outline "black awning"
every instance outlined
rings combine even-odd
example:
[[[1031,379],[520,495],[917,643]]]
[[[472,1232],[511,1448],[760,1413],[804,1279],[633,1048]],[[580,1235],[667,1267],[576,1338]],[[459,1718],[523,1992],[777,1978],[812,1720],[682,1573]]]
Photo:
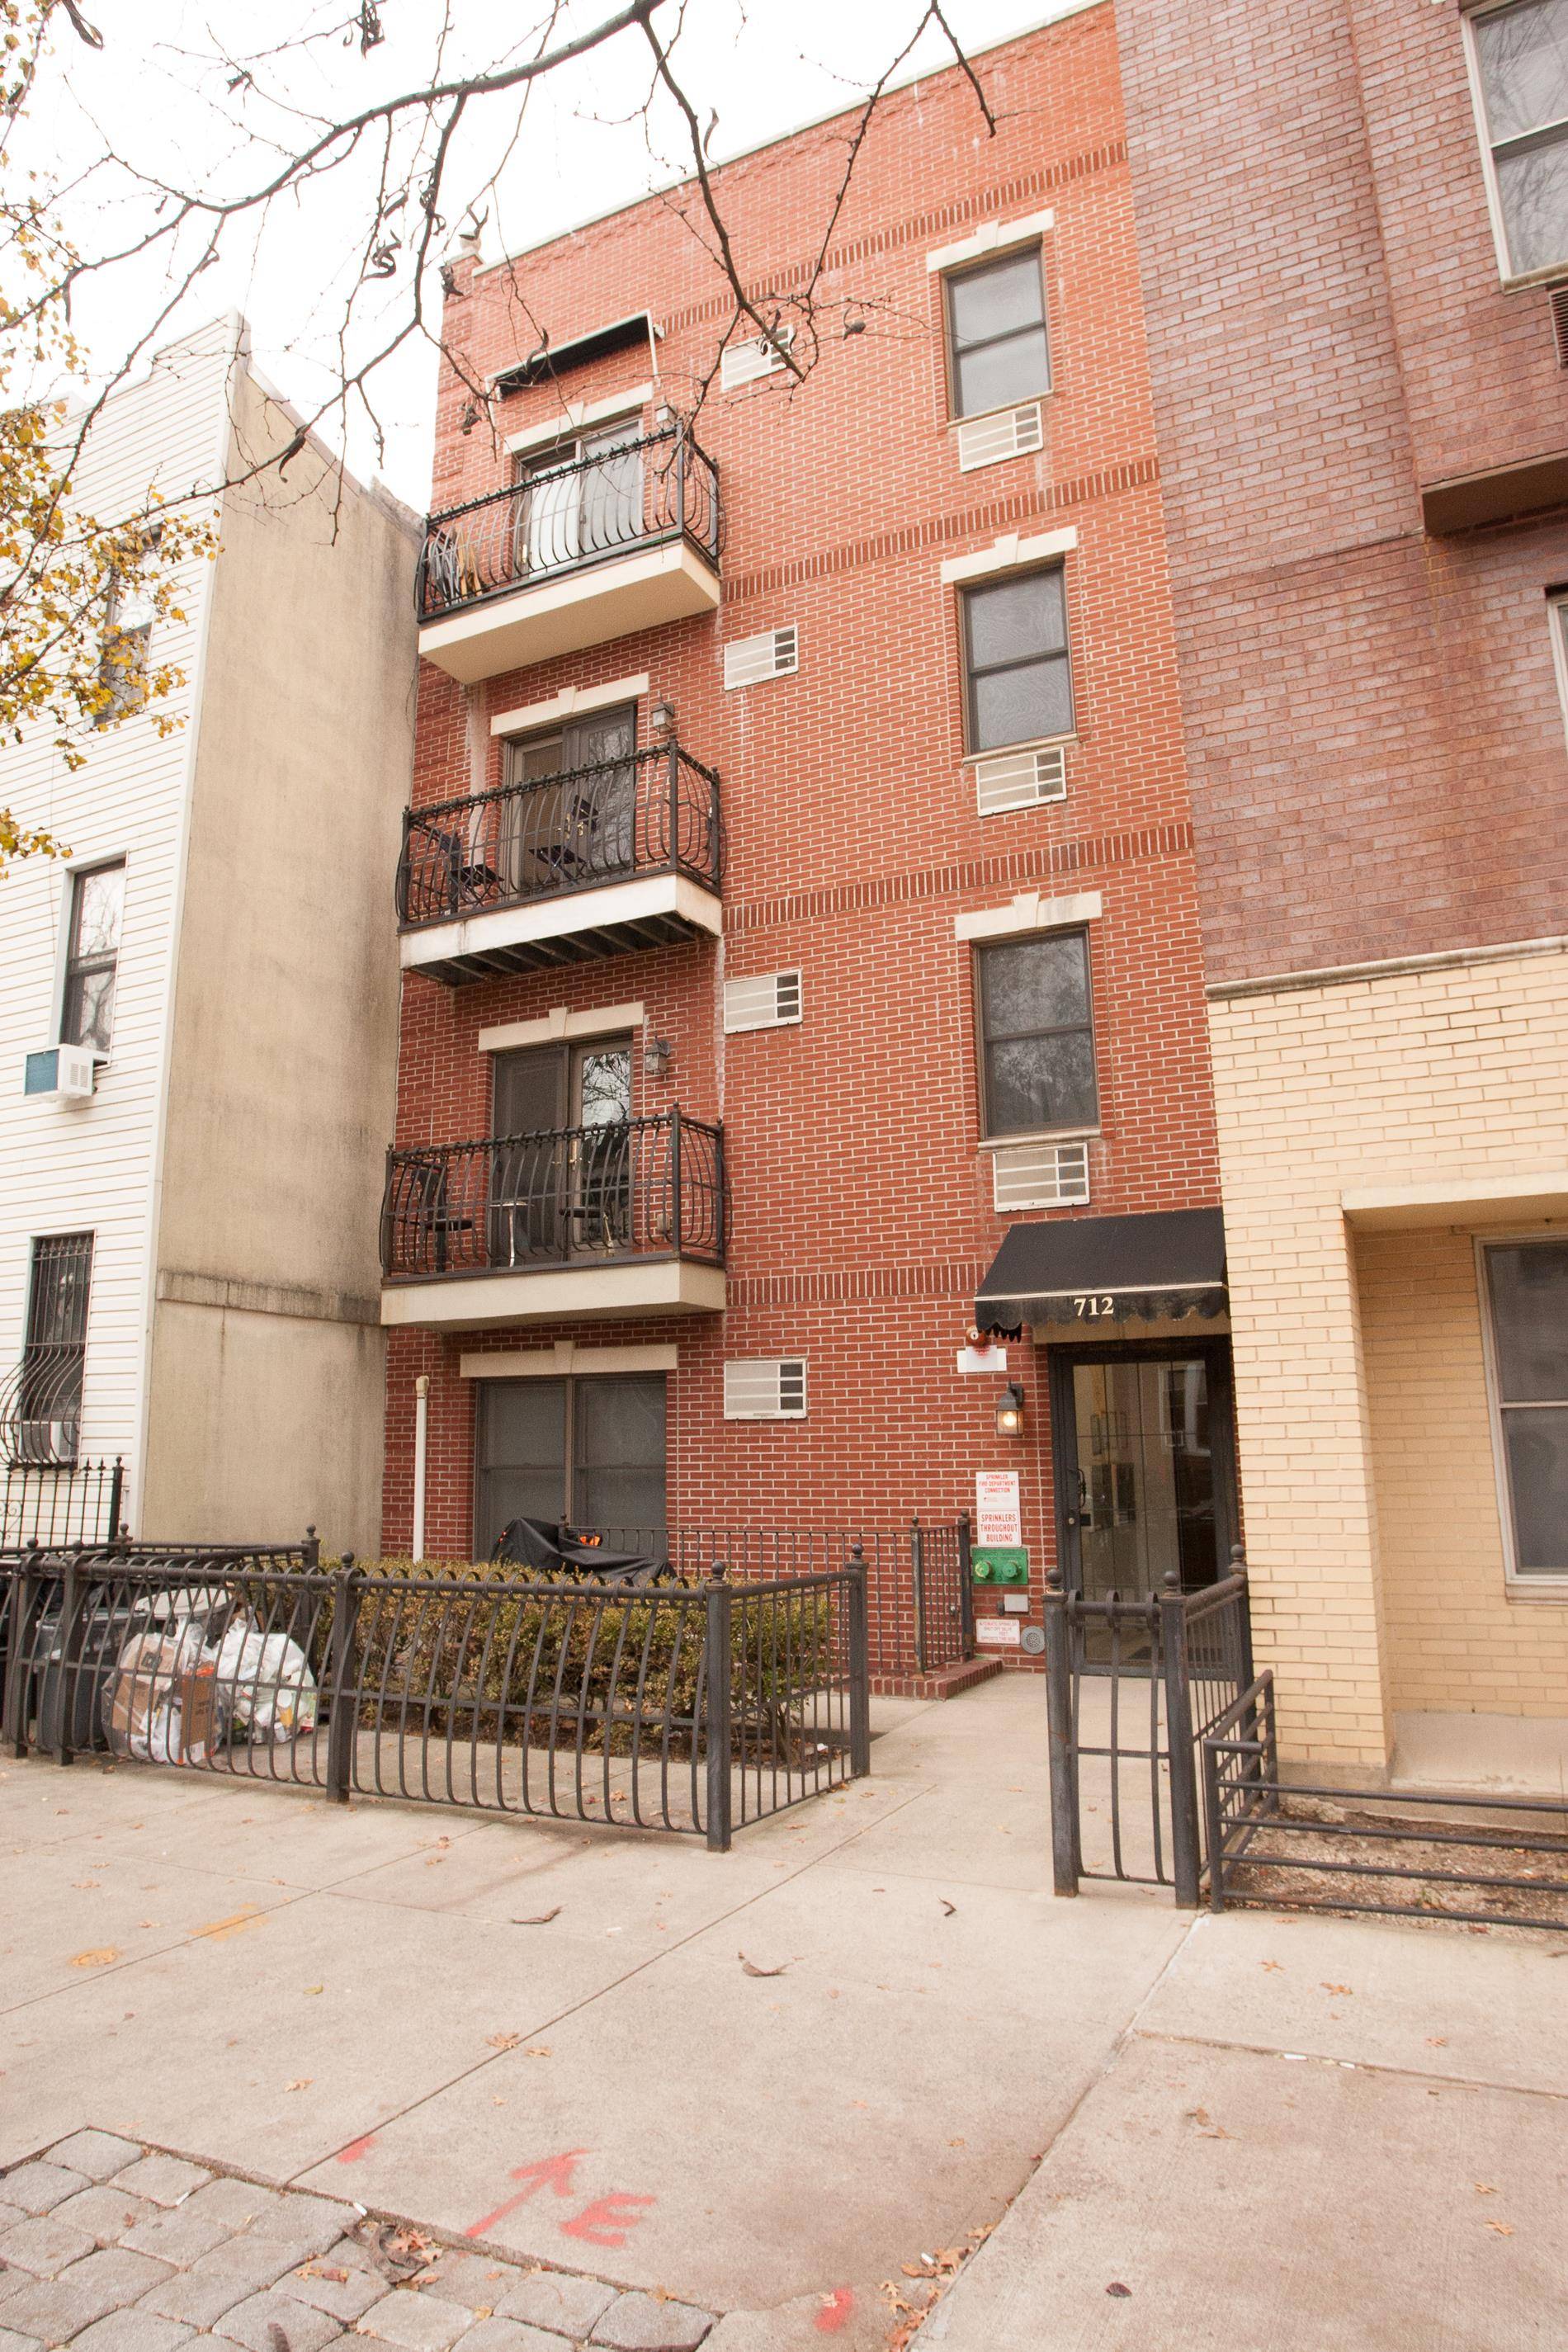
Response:
[[[975,1319],[981,1329],[1014,1330],[1025,1325],[1068,1324],[1090,1334],[1127,1318],[1213,1318],[1227,1311],[1223,1213],[1217,1208],[1065,1220],[1016,1225],[1008,1232],[977,1296]]]
[[[553,346],[546,340],[533,353],[495,376],[494,388],[502,396],[551,377],[556,377],[616,352],[639,345],[651,349],[655,338],[662,335],[647,311],[639,311]]]

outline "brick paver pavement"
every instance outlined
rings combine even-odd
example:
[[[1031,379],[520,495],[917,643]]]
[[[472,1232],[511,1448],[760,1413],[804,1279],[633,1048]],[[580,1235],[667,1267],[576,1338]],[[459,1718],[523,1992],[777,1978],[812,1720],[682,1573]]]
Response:
[[[104,2131],[80,2130],[0,2176],[0,2352],[329,2352],[352,2332],[395,2352],[567,2352],[567,2347],[605,2347],[605,2352],[696,2352],[715,2325],[714,2314],[584,2275],[487,2253],[321,2195],[272,2188]]]

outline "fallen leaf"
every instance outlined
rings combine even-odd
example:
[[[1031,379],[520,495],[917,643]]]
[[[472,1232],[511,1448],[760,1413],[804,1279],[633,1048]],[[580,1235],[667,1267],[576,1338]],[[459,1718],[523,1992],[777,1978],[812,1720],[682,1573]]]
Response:
[[[1271,1972],[1281,1972],[1284,1965],[1273,1959],[1266,1959],[1259,1964],[1264,1970]]]
[[[528,1917],[514,1919],[512,1923],[530,1927],[549,1924],[560,1915],[562,1906],[557,1906],[544,1914]]]
[[[552,2055],[551,2046],[547,2045],[528,2045],[525,2050],[525,2057],[546,2059]]]
[[[939,1898],[944,1915],[950,1916],[955,1915],[957,1906],[951,1902],[944,1898]]]
[[[72,1967],[81,1969],[99,1967],[112,1963],[120,1957],[116,1948],[102,1948],[84,1951],[72,1957],[70,1963]]]
[[[1107,2285],[1105,2292],[1107,2295],[1121,2298],[1130,2297],[1132,2292],[1130,2287],[1120,2282],[1113,2282]]]
[[[75,1891],[91,1891],[97,1889],[101,1883],[89,1880],[71,1883]]]
[[[1427,2046],[1439,2047],[1447,2046],[1447,2038],[1444,2036],[1431,2036],[1426,2038]]]
[[[482,2321],[493,2315],[493,2307],[484,2306],[475,2308],[473,2315],[476,2321]]]
[[[312,2262],[305,2264],[295,2274],[306,2278],[317,2278],[335,2283],[347,2283],[350,2273],[343,2268],[327,2265],[319,2262]]]
[[[506,2051],[518,2046],[521,2040],[521,2033],[514,2032],[499,2032],[487,2037],[487,2045],[500,2051]]]
[[[963,2147],[966,2146],[966,2140],[963,2137],[949,2139],[948,2145],[952,2147]]]
[[[1321,1988],[1335,1996],[1350,1996],[1352,1992],[1353,1989],[1347,1985],[1333,1983],[1323,1980]]]
[[[776,1978],[784,1972],[789,1963],[784,1963],[775,1968],[765,1968],[753,1963],[742,1952],[737,1955],[745,1973],[752,1978]]]
[[[1505,2222],[1494,2220],[1486,2221],[1484,2225],[1490,2232],[1508,2238],[1515,2233],[1513,2226]]]
[[[324,1991],[324,1984],[316,1984],[303,1989],[305,1994],[309,1996],[321,1995]]]
[[[1485,2183],[1477,2181],[1474,2185],[1477,2193],[1483,2195],[1490,2195],[1498,2193],[1495,2184]]]
[[[300,2091],[310,2086],[313,2078],[297,2078],[287,2083],[284,2087],[287,2092],[296,2092]]]

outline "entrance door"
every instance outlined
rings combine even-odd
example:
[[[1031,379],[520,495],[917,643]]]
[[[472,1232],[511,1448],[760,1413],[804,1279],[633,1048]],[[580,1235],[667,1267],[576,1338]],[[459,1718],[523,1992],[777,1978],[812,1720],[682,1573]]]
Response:
[[[501,797],[498,859],[508,887],[523,895],[582,887],[636,869],[636,704],[626,704],[566,724],[545,734],[509,740],[503,773],[509,791]]]
[[[607,1039],[584,1045],[531,1048],[494,1056],[491,1170],[489,1193],[489,1264],[512,1267],[534,1259],[587,1254],[612,1255],[630,1244],[630,1138],[632,1050],[629,1039]]]
[[[1089,1598],[1156,1594],[1173,1570],[1183,1590],[1200,1589],[1227,1570],[1237,1524],[1234,1444],[1228,1343],[1213,1342],[1050,1350],[1058,1551],[1066,1585]]]

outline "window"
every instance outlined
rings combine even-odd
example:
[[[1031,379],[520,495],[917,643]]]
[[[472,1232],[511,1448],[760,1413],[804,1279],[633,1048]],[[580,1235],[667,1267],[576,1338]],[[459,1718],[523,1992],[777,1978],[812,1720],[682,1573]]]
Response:
[[[140,709],[147,699],[147,677],[151,636],[155,615],[152,581],[158,559],[158,540],[155,532],[144,551],[130,561],[116,578],[109,593],[99,668],[100,682],[110,698],[95,722],[104,727]]]
[[[487,1558],[510,1519],[521,1517],[617,1530],[657,1532],[666,1522],[666,1382],[660,1374],[620,1377],[500,1380],[479,1382],[475,1544],[477,1555]]]
[[[33,1244],[24,1351],[5,1430],[12,1459],[21,1462],[69,1465],[77,1455],[93,1240],[89,1233],[36,1238]]]
[[[514,895],[531,895],[623,877],[636,869],[638,849],[637,736],[637,705],[629,702],[569,720],[547,733],[505,741],[502,779],[509,789],[493,809],[496,867],[502,888]],[[645,861],[650,853],[644,811],[642,851]]]
[[[1471,26],[1479,92],[1508,274],[1521,276],[1568,262],[1568,0],[1514,0],[1514,4],[1473,16]]]
[[[1038,395],[1050,387],[1040,247],[1037,246],[949,276],[945,278],[952,411],[958,417],[975,415]]]
[[[1058,566],[1008,577],[963,592],[968,751],[977,753],[1071,733],[1074,723],[1063,570]]]
[[[1083,930],[1040,935],[977,950],[984,1131],[989,1138],[1093,1126],[1098,1122],[1098,1099],[1090,1005],[1088,939]]]
[[[644,482],[641,421],[635,418],[566,439],[546,453],[518,460],[518,477],[521,490],[515,520],[515,561],[519,575],[543,572],[584,561],[636,541],[644,531]]]
[[[60,1043],[94,1047],[107,1056],[111,1043],[118,956],[120,950],[125,875],[123,861],[73,875],[70,927],[61,1019]]]
[[[1481,1247],[1489,1328],[1489,1360],[1500,1488],[1510,1574],[1518,1580],[1568,1579],[1568,1239],[1483,1244]]]

